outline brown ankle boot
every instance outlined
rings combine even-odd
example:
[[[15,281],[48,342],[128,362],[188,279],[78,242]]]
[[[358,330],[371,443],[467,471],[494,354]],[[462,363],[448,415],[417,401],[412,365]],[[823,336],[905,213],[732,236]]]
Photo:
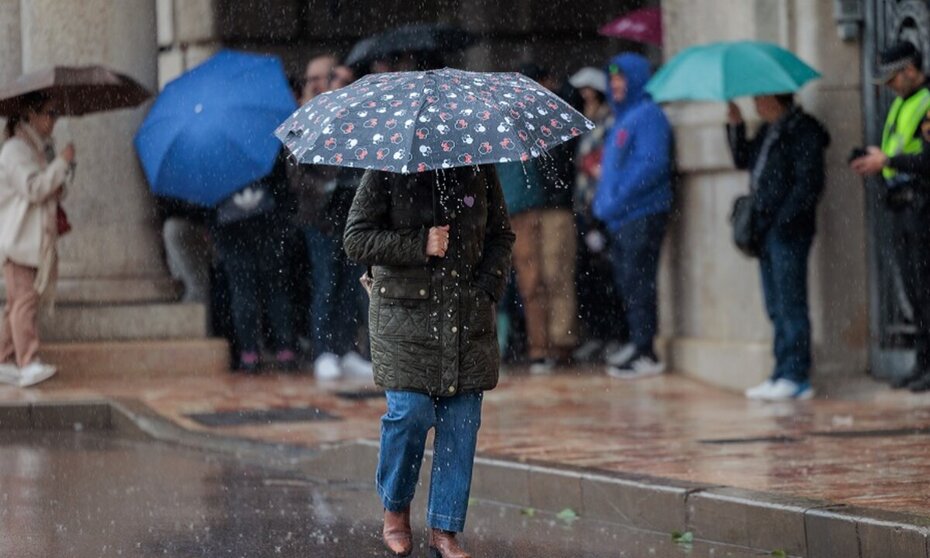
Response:
[[[455,538],[456,533],[435,529],[430,529],[429,547],[436,558],[471,558],[471,555],[461,548]]]
[[[408,556],[412,551],[412,536],[410,524],[410,514],[409,509],[399,512],[393,512],[385,510],[384,514],[383,537],[383,542],[389,550],[397,556]]]

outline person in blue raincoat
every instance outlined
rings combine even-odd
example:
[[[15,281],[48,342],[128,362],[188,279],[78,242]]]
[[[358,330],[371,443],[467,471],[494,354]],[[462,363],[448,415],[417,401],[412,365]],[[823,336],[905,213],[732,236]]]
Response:
[[[651,74],[647,60],[637,54],[625,53],[615,57],[610,61],[608,95],[615,117],[615,124],[608,134],[603,150],[601,175],[593,202],[593,215],[606,224],[611,236],[611,255],[615,281],[625,304],[630,342],[608,357],[608,374],[615,377],[632,378],[665,372],[665,365],[654,352],[654,341],[658,328],[657,295],[657,278],[659,255],[673,201],[670,157],[672,136],[669,122],[660,108],[651,100],[644,88]]]

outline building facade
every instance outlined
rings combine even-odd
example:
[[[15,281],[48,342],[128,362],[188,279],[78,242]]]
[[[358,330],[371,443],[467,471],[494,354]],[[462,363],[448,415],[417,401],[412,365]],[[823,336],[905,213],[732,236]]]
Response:
[[[409,1],[271,0],[250,3],[233,0],[0,0],[0,25],[4,50],[0,55],[0,82],[45,64],[103,63],[128,73],[154,89],[226,46],[275,53],[296,76],[311,56],[326,52],[345,54],[357,39],[393,26],[424,20],[457,23],[483,40],[448,63],[478,70],[506,70],[533,59],[563,74],[585,65],[600,65],[618,50],[643,47],[597,36],[596,28],[623,12],[658,1],[551,0],[544,3],[521,0],[504,5],[490,0],[432,0],[417,3],[414,11]],[[907,367],[907,302],[897,293],[893,267],[883,255],[887,228],[871,194],[845,164],[848,151],[875,138],[888,98],[867,83],[876,50],[896,37],[910,37],[930,51],[928,0],[662,0],[666,44],[644,52],[658,63],[690,45],[721,40],[752,39],[774,42],[789,48],[824,74],[799,92],[800,104],[825,123],[833,139],[827,155],[828,184],[819,212],[818,233],[811,259],[810,283],[816,374],[827,381],[872,371],[879,376],[899,373]],[[720,104],[676,104],[665,107],[675,128],[678,167],[677,208],[663,263],[661,281],[663,345],[675,369],[727,388],[743,388],[767,376],[772,366],[770,328],[764,312],[756,262],[744,258],[731,246],[728,217],[733,198],[747,190],[747,176],[732,169],[723,131],[725,108]],[[131,302],[169,300],[173,294],[163,263],[150,198],[129,141],[146,111],[141,109],[75,120],[70,127],[79,149],[81,171],[70,206],[77,229],[62,244],[64,294],[75,300],[106,301],[117,291]],[[752,103],[741,101],[749,117]]]

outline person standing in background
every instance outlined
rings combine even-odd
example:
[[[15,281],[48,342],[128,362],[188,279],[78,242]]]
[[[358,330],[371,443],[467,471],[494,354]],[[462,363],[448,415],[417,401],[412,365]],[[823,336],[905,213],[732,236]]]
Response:
[[[605,142],[600,178],[593,202],[593,215],[606,224],[611,235],[611,254],[615,282],[624,300],[630,344],[608,358],[608,374],[616,378],[628,379],[664,373],[665,365],[655,353],[654,340],[658,331],[657,276],[660,251],[673,201],[671,182],[671,128],[662,110],[651,100],[644,88],[651,75],[648,61],[639,54],[624,53],[612,59],[609,68],[609,100],[615,116],[615,123]]]
[[[347,217],[361,174],[357,169],[301,164],[289,160],[287,171],[289,188],[296,201],[296,210],[292,218],[304,236],[310,269],[311,287],[311,299],[308,318],[314,374],[317,379],[334,379],[345,373],[371,378],[371,364],[355,350],[360,311],[359,268],[346,257],[342,244],[342,237]],[[331,66],[334,57],[327,55],[312,59],[308,65],[308,78],[328,67],[327,82],[314,81],[312,87],[305,87],[302,103],[308,102],[316,95],[331,90],[331,79],[347,80],[351,77],[344,66]]]
[[[298,368],[294,322],[292,291],[288,284],[288,266],[287,251],[290,245],[288,234],[285,166],[283,157],[279,157],[272,172],[267,176],[248,185],[221,203],[214,212],[211,231],[215,246],[228,283],[231,310],[236,346],[240,349],[236,370],[248,373],[258,373],[262,370],[261,355],[261,318],[263,309],[270,329],[269,349],[273,349],[276,369],[292,372]]]
[[[869,146],[864,155],[853,160],[850,167],[861,176],[881,175],[886,187],[882,193],[892,226],[892,249],[907,299],[910,303],[914,328],[915,363],[909,373],[893,381],[891,386],[919,392],[930,390],[930,279],[930,245],[927,241],[927,231],[930,224],[930,131],[930,85],[923,69],[923,55],[911,42],[901,42],[891,46],[880,54],[878,84],[888,86],[897,96],[886,117],[881,146]]]
[[[578,343],[577,325],[577,291],[575,283],[575,266],[577,242],[573,210],[573,197],[575,170],[573,157],[577,139],[557,145],[544,157],[538,158],[527,165],[536,167],[537,187],[541,187],[545,195],[543,206],[537,210],[538,226],[535,233],[538,237],[539,263],[538,271],[545,290],[544,304],[546,315],[546,353],[541,362],[536,358],[530,369],[539,373],[551,370],[555,365],[568,363]],[[551,71],[531,62],[520,66],[520,72],[534,80],[556,94],[562,93],[561,83]],[[521,294],[526,304],[526,296],[521,288]]]
[[[574,210],[578,235],[578,255],[576,261],[576,279],[579,315],[585,340],[572,356],[576,361],[592,362],[617,352],[628,339],[622,301],[614,283],[609,253],[608,233],[604,224],[594,217],[592,206],[600,176],[604,141],[614,122],[613,115],[607,100],[607,74],[602,68],[585,67],[571,76],[570,83],[578,92],[583,101],[583,113],[597,126],[579,139],[575,156],[575,169]]]
[[[502,163],[495,165],[510,216],[510,221],[516,239],[513,248],[513,260],[517,289],[523,304],[527,342],[527,354],[530,372],[536,374],[551,372],[558,362],[551,350],[550,330],[551,292],[542,268],[543,238],[541,233],[543,208],[546,202],[546,193],[542,186],[537,166],[535,161]]]
[[[809,379],[812,364],[807,275],[809,253],[816,230],[816,209],[824,187],[824,152],[830,141],[829,135],[819,122],[796,106],[792,94],[754,96],[756,111],[765,123],[753,139],[747,139],[742,115],[736,104],[730,102],[727,129],[730,149],[737,168],[749,170],[752,195],[752,237],[756,239],[765,305],[774,329],[774,347],[775,367],[769,379],[745,392],[746,398],[769,400],[808,399],[814,395]]]
[[[34,385],[53,376],[57,369],[38,360],[39,339],[37,315],[42,301],[52,302],[57,280],[57,240],[64,231],[59,203],[62,198],[75,161],[75,147],[70,143],[56,156],[52,134],[60,113],[55,101],[39,92],[25,97],[21,103],[20,113],[8,119],[6,125],[6,140],[0,150],[0,256],[7,293],[7,298],[0,327],[0,381],[24,387]]]

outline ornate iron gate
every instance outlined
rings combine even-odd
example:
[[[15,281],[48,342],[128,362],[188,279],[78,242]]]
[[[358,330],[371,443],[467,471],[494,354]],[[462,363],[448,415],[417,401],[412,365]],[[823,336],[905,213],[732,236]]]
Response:
[[[871,367],[873,374],[880,377],[893,377],[907,373],[913,362],[913,332],[911,307],[901,283],[900,275],[891,252],[889,215],[883,209],[877,193],[881,185],[875,179],[867,185],[867,208],[870,231],[869,262],[870,273]],[[878,145],[887,108],[893,99],[893,94],[886,88],[872,85],[877,53],[885,47],[901,40],[907,40],[915,44],[924,55],[924,69],[927,70],[930,57],[930,0],[866,0],[866,16],[863,40],[863,91],[866,138],[869,144]]]

